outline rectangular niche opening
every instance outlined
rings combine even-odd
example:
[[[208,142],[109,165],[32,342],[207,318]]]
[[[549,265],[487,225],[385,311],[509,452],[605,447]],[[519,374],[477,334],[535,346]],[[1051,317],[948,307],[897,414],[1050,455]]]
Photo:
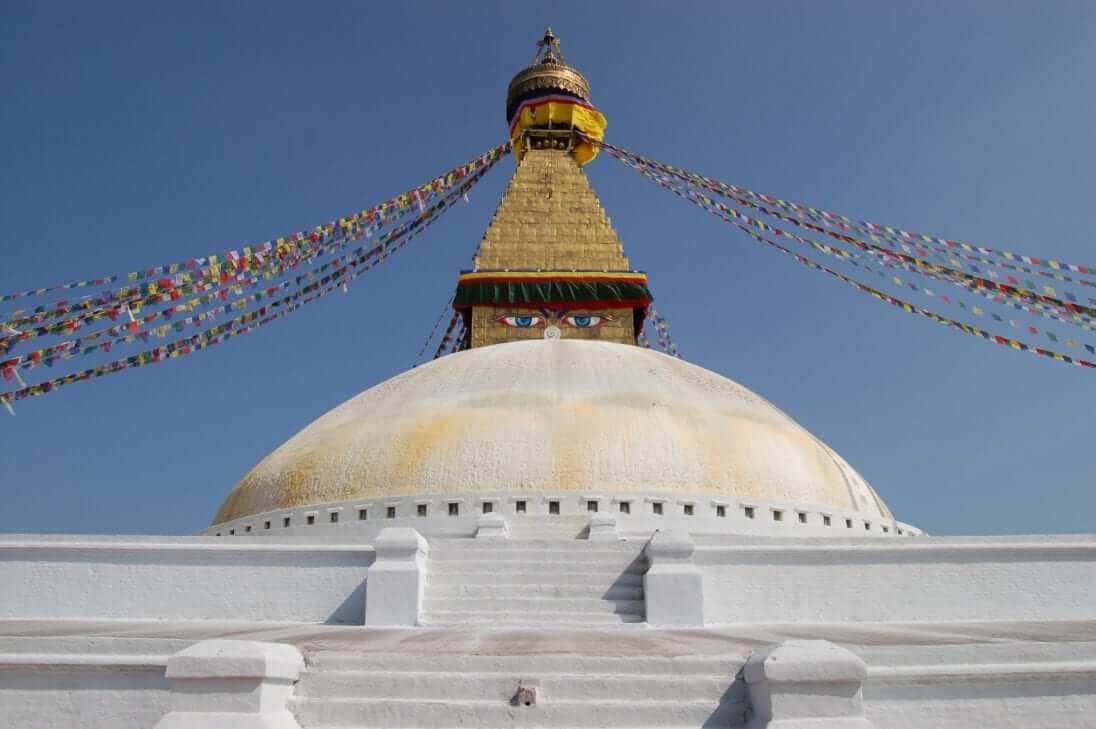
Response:
[[[773,510],[772,512],[773,520],[779,522],[783,520],[784,515],[782,510]]]
[[[660,502],[653,502],[652,505],[652,510],[655,515],[663,515],[663,504]]]
[[[396,506],[387,506],[386,509],[386,518],[391,519],[396,518]]]
[[[339,519],[339,512],[331,512],[329,515],[329,521],[332,523],[338,523]]]
[[[306,524],[309,525],[314,525],[315,523],[315,515],[310,514],[306,516]]]
[[[845,522],[846,526],[849,530],[853,528],[853,523],[852,519],[846,519]]]
[[[689,516],[694,516],[694,504],[683,504],[683,511],[684,515]]]
[[[459,516],[459,503],[453,502],[448,504],[448,516]]]
[[[726,507],[722,505],[716,505],[716,516],[722,518],[726,517]]]
[[[264,521],[264,529],[267,530],[271,529],[271,521],[267,520],[269,521]]]
[[[807,522],[807,514],[803,512],[798,512],[798,519],[801,524],[806,524]]]
[[[744,507],[744,512],[745,518],[750,519],[755,519],[755,508],[751,506],[746,506],[748,507]]]
[[[549,501],[548,505],[549,509],[548,510],[550,515],[560,515],[560,501]]]
[[[488,514],[493,512],[493,506],[494,506],[493,502],[486,501],[482,503],[482,514]]]
[[[284,517],[283,520],[283,527],[289,527],[291,524],[291,517]]]
[[[515,503],[515,509],[516,513],[527,513],[527,500],[517,500]]]
[[[823,515],[823,525],[826,526],[831,526],[831,517],[827,515]]]
[[[619,502],[619,512],[623,514],[630,514],[630,502]]]
[[[588,500],[586,505],[588,512],[598,512],[598,501],[594,500]]]
[[[358,519],[362,521],[367,520],[368,516],[368,510],[363,508],[358,510]]]
[[[416,507],[416,513],[418,517],[427,517],[427,504],[417,504]]]

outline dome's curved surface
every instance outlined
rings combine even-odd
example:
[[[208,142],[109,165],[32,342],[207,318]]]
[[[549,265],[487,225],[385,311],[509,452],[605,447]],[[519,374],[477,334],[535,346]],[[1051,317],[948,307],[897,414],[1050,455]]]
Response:
[[[580,340],[538,340],[478,348],[454,354],[407,372],[371,388],[317,419],[259,463],[229,494],[214,519],[215,524],[271,510],[354,499],[414,494],[498,491],[697,492],[744,499],[811,504],[864,513],[865,517],[891,519],[890,512],[867,483],[839,456],[770,403],[737,383],[697,366],[640,347]]]

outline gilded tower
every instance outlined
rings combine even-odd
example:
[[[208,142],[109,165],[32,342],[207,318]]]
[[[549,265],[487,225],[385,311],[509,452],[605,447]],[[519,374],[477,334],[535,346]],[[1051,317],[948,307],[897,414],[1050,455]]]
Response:
[[[467,334],[463,347],[471,348],[527,339],[552,338],[582,338],[634,344],[651,300],[646,275],[631,268],[621,243],[581,167],[595,158],[607,122],[591,102],[589,82],[566,62],[550,28],[538,44],[532,65],[518,73],[509,84],[506,110],[517,167],[476,253],[472,270],[461,273],[453,305],[463,316]]]

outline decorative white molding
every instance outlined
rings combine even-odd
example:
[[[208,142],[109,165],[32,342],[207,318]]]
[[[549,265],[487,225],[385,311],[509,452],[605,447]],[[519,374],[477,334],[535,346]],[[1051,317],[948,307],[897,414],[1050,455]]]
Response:
[[[429,552],[428,542],[415,530],[407,527],[390,527],[382,530],[375,542],[376,559],[367,572],[365,624],[371,626],[413,626],[417,624],[422,610],[426,578],[426,558]]]
[[[790,640],[753,653],[742,670],[749,689],[753,712],[748,729],[869,729],[874,726],[863,715],[862,687],[867,675],[865,662],[849,651],[825,640]]]
[[[295,646],[283,644],[225,640],[210,640],[197,643],[170,657],[167,662],[166,675],[171,684],[172,710],[156,724],[155,729],[218,729],[231,726],[235,729],[299,729],[299,725],[287,706],[294,684],[304,668],[303,658]]]
[[[647,622],[653,626],[700,626],[704,625],[703,575],[693,562],[694,542],[687,532],[660,531],[655,533],[644,550],[650,565],[644,577]]]
[[[631,508],[626,513],[613,508],[620,515],[618,530],[633,536],[650,536],[656,529],[683,528],[696,535],[820,536],[841,537],[853,536],[840,521],[846,518],[861,520],[864,514],[854,510],[846,512],[821,504],[778,502],[746,503],[760,513],[764,508],[776,508],[789,513],[793,510],[810,513],[809,523],[804,524],[790,517],[778,522],[771,519],[751,519],[732,506],[740,500],[700,492],[673,494],[654,492],[615,493],[544,492],[524,493],[502,492],[417,494],[399,498],[384,496],[369,500],[306,505],[289,512],[281,511],[251,515],[207,528],[203,533],[224,538],[250,536],[258,532],[267,537],[280,533],[295,536],[350,527],[369,540],[384,526],[411,526],[428,538],[471,537],[475,531],[474,513],[462,507],[460,515],[448,514],[447,504],[453,502],[474,504],[480,513],[482,503],[491,503],[496,511],[520,519],[549,517],[547,506],[550,502],[559,502],[559,516],[588,516],[587,501],[598,501],[599,511],[608,510],[608,504],[629,503]],[[345,515],[336,523],[321,518],[308,525],[305,515],[307,510],[339,508],[369,511],[369,519],[365,521]],[[894,521],[890,532],[857,530],[857,537],[896,538],[921,534],[914,528]],[[695,511],[690,515],[668,505],[678,500],[679,504],[692,501]],[[823,511],[834,514],[832,524],[825,526],[817,515]],[[259,525],[266,518],[273,519],[271,530],[259,529]],[[428,517],[419,516],[416,506],[428,505]],[[519,512],[513,505],[520,500],[527,503],[527,510]],[[251,534],[242,530],[245,523],[257,524]],[[651,505],[662,503],[663,514],[655,514]],[[390,518],[385,514],[388,507],[396,507],[396,515]],[[722,518],[714,512],[717,506],[725,506]],[[286,516],[292,518],[287,530],[283,520]],[[703,507],[711,501],[713,509]]]
[[[482,515],[478,518],[475,538],[502,539],[509,539],[510,535],[510,531],[506,519],[500,514],[493,512]]]
[[[616,542],[621,540],[617,530],[617,520],[613,515],[600,513],[592,516],[589,523],[588,539],[593,542]]]

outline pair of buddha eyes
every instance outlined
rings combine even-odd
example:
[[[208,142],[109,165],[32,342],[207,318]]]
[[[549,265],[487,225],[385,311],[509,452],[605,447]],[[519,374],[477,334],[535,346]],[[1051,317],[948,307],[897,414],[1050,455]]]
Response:
[[[610,316],[591,314],[565,314],[559,318],[560,325],[578,328],[588,328],[599,327],[612,320]],[[527,328],[543,326],[548,321],[545,316],[538,314],[530,314],[528,315],[506,315],[499,318],[498,322],[508,327]]]

